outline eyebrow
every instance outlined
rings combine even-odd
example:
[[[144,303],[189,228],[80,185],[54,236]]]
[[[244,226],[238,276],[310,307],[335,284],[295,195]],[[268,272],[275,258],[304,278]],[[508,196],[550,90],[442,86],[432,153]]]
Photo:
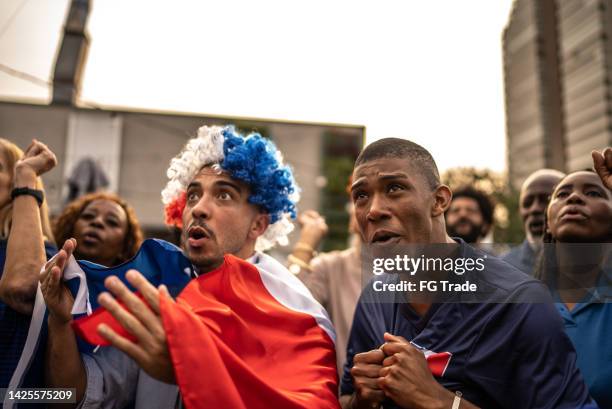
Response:
[[[364,176],[353,183],[350,188],[351,192],[356,189],[366,184]]]
[[[114,218],[118,220],[121,220],[120,214],[117,210],[113,209],[111,209],[105,214],[103,215],[106,217],[110,217]],[[97,216],[100,212],[97,209],[93,208],[85,208],[81,213],[81,215],[90,212],[95,213]]]
[[[239,185],[233,182],[229,181],[222,180],[217,182],[214,184],[218,187],[228,187],[233,189],[239,193],[240,194],[242,194],[242,190]]]
[[[604,191],[606,190],[601,186],[597,184],[591,183],[584,183],[584,185],[583,186],[587,188],[594,188]],[[573,188],[574,184],[570,184],[565,184],[557,187],[556,191],[564,189]]]
[[[397,172],[393,173],[385,173],[379,174],[379,180],[384,180],[405,179],[409,179],[408,175],[406,173],[400,172]],[[363,178],[360,178],[352,184],[350,189],[352,191],[360,187],[365,184],[366,184],[365,179],[365,177],[361,177]]]
[[[186,190],[188,190],[196,187],[201,188],[201,183],[196,181],[192,181],[188,186]]]
[[[589,183],[585,183],[584,186],[587,187],[597,188],[598,189],[603,190],[605,189],[601,186],[597,184]]]
[[[396,173],[392,173],[380,174],[380,175],[379,179],[383,180],[387,180],[394,179],[403,178],[407,179],[409,178],[408,175],[402,172],[394,172]]]
[[[128,221],[127,220],[127,216],[126,215],[125,219],[121,217],[117,214],[113,212],[114,213],[111,213],[107,214],[107,219],[110,220],[120,223],[124,220]]]

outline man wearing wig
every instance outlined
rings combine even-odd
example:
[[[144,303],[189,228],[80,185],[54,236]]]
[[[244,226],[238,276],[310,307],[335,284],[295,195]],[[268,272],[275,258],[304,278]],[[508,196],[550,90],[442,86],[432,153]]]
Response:
[[[334,349],[334,332],[325,310],[314,300],[306,288],[278,262],[261,252],[278,243],[285,244],[292,225],[289,219],[295,216],[298,189],[289,167],[283,164],[281,154],[271,142],[254,133],[244,137],[230,127],[208,127],[204,126],[172,162],[167,172],[169,181],[162,193],[167,223],[182,227],[183,250],[192,266],[193,278],[174,300],[165,286],[155,287],[134,269],[126,274],[127,281],[139,294],[135,294],[120,280],[112,276],[104,282],[110,293],[102,293],[98,299],[103,310],[74,323],[75,330],[92,344],[107,345],[90,354],[78,354],[75,344],[68,352],[67,340],[75,338],[67,324],[61,329],[49,325],[50,339],[48,350],[49,385],[56,387],[77,387],[77,397],[83,407],[121,408],[131,404],[138,408],[264,408],[337,408],[337,382]],[[60,276],[76,243],[69,239],[41,281],[50,316],[67,315],[59,294]]]

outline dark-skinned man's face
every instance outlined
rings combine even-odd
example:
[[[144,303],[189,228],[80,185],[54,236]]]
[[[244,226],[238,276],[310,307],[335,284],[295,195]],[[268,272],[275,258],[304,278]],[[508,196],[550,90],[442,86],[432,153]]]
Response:
[[[453,199],[448,210],[445,215],[448,234],[452,237],[458,237],[469,243],[476,243],[487,234],[489,227],[484,220],[479,204],[476,200],[470,197],[461,196]]]
[[[545,230],[545,212],[555,185],[559,182],[560,178],[555,176],[548,175],[544,175],[534,179],[522,188],[519,201],[520,214],[523,221],[525,233],[529,242],[540,240]]]
[[[419,172],[414,170],[408,159],[404,158],[390,158],[386,157],[368,161],[357,166],[354,170],[351,194],[355,209],[355,216],[364,242],[372,245],[383,246],[399,244],[427,243],[431,242],[432,226],[431,210],[434,199],[433,194],[425,179]]]

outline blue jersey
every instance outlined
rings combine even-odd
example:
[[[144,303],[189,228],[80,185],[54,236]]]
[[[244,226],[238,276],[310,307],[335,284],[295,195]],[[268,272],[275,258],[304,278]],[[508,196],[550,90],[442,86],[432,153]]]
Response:
[[[377,302],[372,286],[368,285],[363,291],[356,309],[347,350],[347,359],[341,385],[341,395],[353,394],[354,390],[350,372],[355,354],[379,348],[384,342],[383,334],[387,332],[404,337],[428,353],[447,358],[435,379],[449,391],[461,391],[465,399],[483,408],[595,408],[582,377],[576,366],[576,354],[571,342],[565,333],[560,317],[545,286],[503,261],[488,255],[485,271],[465,274],[476,274],[469,279],[487,287],[491,303],[453,303],[433,304],[424,317],[420,317],[405,303]],[[482,253],[461,242],[462,257],[484,257]],[[397,408],[391,401],[385,403],[384,408]]]
[[[566,331],[575,346],[578,355],[577,364],[581,371],[591,394],[601,408],[612,408],[612,290],[608,287],[602,287],[597,290],[601,293],[587,301],[576,304],[570,312],[563,303],[557,303],[557,307],[563,319]]]
[[[6,388],[16,367],[26,340],[31,319],[31,315],[25,315],[17,312],[4,303],[0,302],[0,388]],[[24,381],[23,387],[39,387],[43,386],[43,358],[44,348],[41,348],[34,358],[27,376]],[[2,274],[6,258],[7,240],[2,240],[0,243],[0,277]],[[56,248],[50,243],[45,243],[45,250],[48,259],[57,252]],[[41,338],[44,346],[46,338],[46,332],[42,331]]]
[[[86,287],[88,298],[81,301],[89,303],[90,310],[99,308],[98,297],[102,292],[107,291],[104,285],[105,279],[112,275],[117,276],[131,291],[135,290],[124,276],[129,269],[137,269],[154,287],[164,283],[173,297],[177,296],[187,283],[191,280],[192,270],[192,265],[181,249],[170,243],[157,239],[148,239],[143,242],[136,255],[129,260],[117,266],[107,267],[80,259],[74,267],[82,270],[82,276],[86,279],[83,283],[79,278],[70,278],[65,282],[75,298],[75,305],[79,303],[78,293]],[[95,348],[78,337],[77,341],[80,352],[90,352]],[[86,310],[85,306],[75,306],[83,314],[77,314],[75,318],[82,316]],[[64,274],[73,266],[69,264]]]
[[[110,268],[85,261],[70,260],[64,270],[64,281],[75,298],[73,312],[75,318],[98,307],[98,295],[105,290],[104,281],[108,276],[115,275],[133,290],[124,275],[130,269],[138,269],[152,285],[166,284],[171,295],[176,296],[191,279],[192,265],[179,248],[161,240],[149,239],[144,241],[136,256],[120,265]],[[18,326],[12,321],[7,321],[7,313],[2,316],[2,331],[8,336],[2,340],[11,339],[10,350],[0,349],[2,360],[2,380],[7,384],[11,381],[15,386],[24,387],[32,385],[28,380],[32,371],[26,369],[39,366],[41,370],[35,372],[42,376],[42,356],[45,350],[47,325],[45,308],[37,299],[32,317],[19,317]],[[94,347],[78,339],[80,352],[90,352]],[[8,325],[16,327],[14,339],[9,338],[6,329]],[[13,311],[5,306],[4,311]],[[4,358],[5,351],[10,360]],[[17,313],[12,312],[12,317]]]

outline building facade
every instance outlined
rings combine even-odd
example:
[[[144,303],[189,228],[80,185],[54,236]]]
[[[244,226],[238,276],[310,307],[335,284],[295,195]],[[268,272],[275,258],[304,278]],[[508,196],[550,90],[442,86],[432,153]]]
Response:
[[[507,148],[510,183],[518,188],[527,175],[540,168],[546,167],[568,172],[591,167],[590,151],[612,145],[612,0],[515,0],[503,37]]]

